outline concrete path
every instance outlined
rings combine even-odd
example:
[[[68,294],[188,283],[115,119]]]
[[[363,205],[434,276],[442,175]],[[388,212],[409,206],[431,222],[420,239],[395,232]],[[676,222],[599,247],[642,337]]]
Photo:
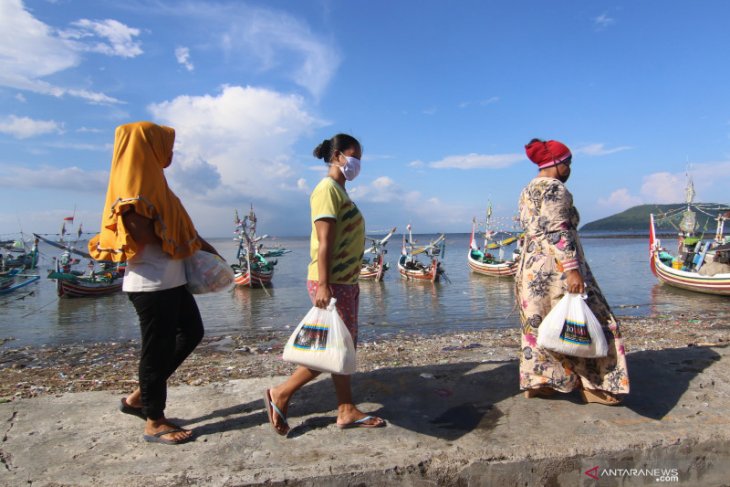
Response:
[[[654,485],[666,473],[674,485],[701,486],[730,486],[730,348],[693,348],[640,352],[628,356],[633,391],[622,408],[581,404],[577,395],[563,395],[555,399],[525,399],[517,389],[517,361],[384,369],[355,376],[355,394],[362,408],[389,420],[387,428],[340,430],[335,427],[335,400],[331,381],[323,377],[302,390],[289,407],[292,430],[287,438],[278,437],[270,428],[261,398],[263,390],[282,378],[241,380],[201,387],[178,387],[170,390],[167,415],[195,429],[197,441],[178,446],[147,444],[142,439],[143,421],[116,411],[120,395],[103,392],[79,393],[29,399],[0,405],[0,484],[18,486],[104,485],[137,486],[203,485],[222,486],[257,485],[367,486],[371,485],[550,486]]]

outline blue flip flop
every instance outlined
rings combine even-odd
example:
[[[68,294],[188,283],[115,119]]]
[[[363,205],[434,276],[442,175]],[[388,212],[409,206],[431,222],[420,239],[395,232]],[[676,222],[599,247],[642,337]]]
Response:
[[[131,406],[126,402],[126,398],[121,398],[119,409],[122,413],[132,415],[140,418],[146,421],[146,415],[142,412],[142,408],[135,407]]]
[[[381,419],[381,422],[373,424],[366,424],[366,420],[375,419],[376,417],[369,415],[358,420],[345,424],[337,424],[337,427],[341,429],[360,428],[374,428],[383,427],[386,425],[385,421],[380,418],[376,419]]]
[[[179,432],[185,432],[186,430],[179,428],[169,428],[171,429],[164,430],[153,435],[143,435],[144,440],[151,443],[159,443],[169,445],[177,445],[185,443],[193,439],[193,436],[180,440],[174,440],[162,438],[163,435]]]
[[[269,422],[276,433],[282,436],[286,436],[289,431],[289,427],[288,422],[286,417],[277,406],[276,406],[271,398],[270,389],[264,390],[264,405],[266,409],[269,421]],[[275,413],[283,420],[283,424],[286,428],[286,430],[282,431],[276,428],[273,415]]]

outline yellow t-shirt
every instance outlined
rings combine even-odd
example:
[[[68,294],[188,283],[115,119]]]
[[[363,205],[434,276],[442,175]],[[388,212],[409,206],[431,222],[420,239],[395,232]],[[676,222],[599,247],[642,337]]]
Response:
[[[311,261],[308,268],[308,280],[319,281],[318,264],[318,258],[319,243],[314,222],[323,218],[335,218],[335,235],[331,261],[329,280],[330,284],[357,284],[364,250],[365,236],[365,223],[362,215],[357,207],[340,184],[330,177],[325,177],[314,189],[310,198],[312,229],[310,241],[310,253]]]

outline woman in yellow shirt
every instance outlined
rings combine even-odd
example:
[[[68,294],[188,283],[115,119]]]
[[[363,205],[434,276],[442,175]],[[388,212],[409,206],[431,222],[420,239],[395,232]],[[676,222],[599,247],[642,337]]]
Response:
[[[358,280],[364,248],[365,224],[362,215],[345,190],[346,182],[355,179],[360,171],[361,145],[354,137],[344,134],[339,134],[324,141],[313,150],[314,156],[329,165],[328,175],[314,189],[310,198],[312,229],[310,244],[310,258],[307,286],[312,301],[318,308],[326,308],[331,298],[336,298],[336,308],[353,338],[353,342],[357,344],[359,292]],[[286,435],[290,428],[287,422],[288,405],[293,394],[321,373],[300,365],[284,383],[265,391],[264,402],[272,426],[279,435]],[[332,374],[338,402],[337,426],[341,428],[385,426],[385,421],[380,418],[363,413],[353,404],[350,376]]]

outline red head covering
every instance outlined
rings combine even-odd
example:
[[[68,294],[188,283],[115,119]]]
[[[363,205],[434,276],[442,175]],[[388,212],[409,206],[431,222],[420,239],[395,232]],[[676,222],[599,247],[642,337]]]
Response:
[[[560,142],[552,140],[546,141],[538,140],[534,140],[525,147],[526,153],[528,157],[533,163],[537,164],[539,169],[550,167],[564,162],[572,157],[569,148]]]

